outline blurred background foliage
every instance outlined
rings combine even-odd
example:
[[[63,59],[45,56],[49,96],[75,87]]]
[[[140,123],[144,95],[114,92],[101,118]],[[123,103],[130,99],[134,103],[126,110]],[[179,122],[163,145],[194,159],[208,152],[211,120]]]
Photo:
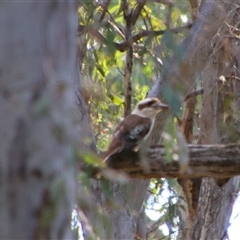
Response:
[[[122,0],[102,1],[81,1],[78,11],[79,15],[79,45],[80,51],[84,53],[82,59],[80,59],[80,66],[84,96],[88,105],[97,142],[98,148],[102,150],[106,149],[110,137],[114,127],[119,120],[123,117],[124,101],[124,86],[123,82],[124,72],[126,65],[126,51],[128,47],[126,43],[126,37],[124,31],[126,23],[121,5],[122,5]],[[143,37],[138,37],[136,41],[132,42],[133,51],[131,79],[132,91],[132,106],[145,97],[154,80],[161,70],[164,60],[168,58],[173,52],[175,47],[182,39],[186,34],[190,25],[188,24],[190,17],[189,5],[188,1],[162,1],[166,3],[152,2],[148,2],[143,6],[135,23],[132,27],[131,36],[133,37],[143,35]],[[136,1],[129,1],[127,4],[130,12],[136,9]],[[184,27],[178,31],[178,27]]]
[[[160,1],[140,1],[140,3],[134,0],[101,0],[97,1],[81,0],[78,7],[79,18],[79,27],[78,31],[79,37],[79,65],[81,73],[81,83],[85,99],[87,103],[99,151],[105,151],[112,133],[116,125],[124,115],[125,99],[124,77],[127,67],[130,72],[130,82],[132,90],[131,95],[131,108],[140,100],[146,97],[147,92],[160,72],[165,61],[171,55],[175,48],[182,40],[186,35],[191,25],[191,7],[189,1],[168,0]],[[180,188],[175,180],[153,179],[149,188],[149,195],[147,199],[145,208],[150,221],[149,226],[149,239],[160,239],[161,237],[168,236],[166,239],[172,239],[173,235],[177,228],[179,220],[176,206],[178,203],[179,194],[175,189]],[[165,128],[169,130],[169,135],[173,137],[175,130],[171,128],[173,122]],[[127,55],[131,50],[130,61],[132,64],[132,68],[127,65]],[[129,13],[136,17],[129,20]],[[130,30],[127,34],[126,29]]]

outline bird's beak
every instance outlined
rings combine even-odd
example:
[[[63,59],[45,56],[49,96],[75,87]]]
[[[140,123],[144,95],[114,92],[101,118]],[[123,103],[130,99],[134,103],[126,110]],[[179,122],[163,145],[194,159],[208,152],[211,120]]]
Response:
[[[163,103],[158,103],[160,104],[156,104],[155,107],[155,108],[160,110],[161,108],[161,110],[164,109],[162,110],[167,109],[169,108],[169,106]]]

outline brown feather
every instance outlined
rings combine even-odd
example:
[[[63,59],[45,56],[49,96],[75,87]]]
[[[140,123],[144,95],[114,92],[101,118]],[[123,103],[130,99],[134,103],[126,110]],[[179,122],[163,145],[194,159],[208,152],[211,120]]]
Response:
[[[138,116],[134,114],[131,114],[124,119],[124,120],[119,123],[115,130],[113,134],[113,137],[111,142],[106,153],[105,158],[107,158],[111,155],[117,152],[119,152],[123,149],[134,149],[140,142],[142,140],[146,137],[150,130],[152,122],[151,119]]]

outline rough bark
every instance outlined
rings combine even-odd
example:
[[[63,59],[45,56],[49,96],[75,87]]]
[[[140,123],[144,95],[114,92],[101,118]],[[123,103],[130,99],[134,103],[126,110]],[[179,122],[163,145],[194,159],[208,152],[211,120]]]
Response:
[[[236,198],[236,192],[239,191],[239,177],[231,178],[226,185],[226,181],[216,182],[219,183],[225,183],[224,187],[220,188],[213,179],[207,178],[202,180],[199,196],[197,212],[191,237],[193,239],[226,239],[229,220],[234,202]],[[218,80],[220,76],[228,76],[231,69],[231,60],[224,58],[226,57],[223,51],[223,44],[217,48],[217,44],[213,50],[215,53],[213,57],[213,61],[209,63],[207,76],[212,76],[209,81],[205,79],[204,97],[205,106],[203,106],[201,117],[201,143],[208,143],[225,142],[229,142],[230,138],[229,132],[225,132],[228,127],[229,130],[229,122],[225,121],[223,112],[225,111],[222,99],[226,100],[219,87]],[[223,125],[228,126],[224,129],[219,126]],[[221,42],[225,41],[221,38]],[[206,119],[208,115],[209,119]],[[205,92],[206,88],[207,92]]]
[[[75,35],[77,27],[77,20],[75,3],[58,1],[50,2],[19,2],[1,3],[0,14],[0,31],[5,34],[0,34],[0,110],[1,114],[0,135],[0,175],[1,181],[0,190],[1,194],[0,201],[0,239],[69,239],[73,237],[70,227],[71,213],[74,200],[74,189],[73,150],[78,144],[78,135],[76,129],[74,85],[74,79],[79,78],[76,66],[76,42]]]
[[[146,153],[145,160],[139,153],[135,152],[124,151],[111,156],[108,162],[108,166],[112,169],[124,172],[131,178],[147,179],[154,178],[193,178],[212,177],[220,179],[240,175],[240,145],[236,144],[237,145],[189,145],[188,149],[189,153],[189,164],[187,167],[186,172],[181,171],[181,161],[176,161],[172,159],[167,159],[165,153],[165,148],[161,146],[152,148]],[[147,170],[141,161],[148,161],[148,168]],[[105,168],[102,172],[106,171],[108,171]],[[176,152],[173,157],[175,157]]]
[[[190,231],[192,227],[192,225],[195,213],[196,210],[195,205],[193,198],[194,198],[193,194],[195,193],[191,190],[193,190],[194,184],[196,181],[196,179],[189,179],[186,178],[182,179],[178,179],[178,183],[181,185],[183,193],[186,199],[186,201],[181,198],[179,198],[179,204],[180,206],[185,206],[185,210],[181,207],[179,209],[180,213],[181,211],[180,217],[180,221],[181,225],[179,229],[178,239],[189,239]],[[197,101],[196,95],[191,95],[187,100],[185,96],[186,101],[184,105],[184,109],[182,118],[180,122],[180,128],[182,132],[185,137],[187,143],[192,143],[193,139],[193,133],[195,113],[195,109]],[[197,90],[199,91],[194,91],[191,93],[202,93],[202,91]],[[196,86],[194,86],[195,90]]]
[[[206,178],[202,181],[200,193],[200,197],[198,203],[198,208],[195,220],[191,239],[225,239],[227,228],[229,223],[229,219],[231,215],[232,208],[236,198],[236,194],[235,193],[239,191],[239,180],[236,178],[232,178],[225,186],[221,188],[217,186],[215,180]]]

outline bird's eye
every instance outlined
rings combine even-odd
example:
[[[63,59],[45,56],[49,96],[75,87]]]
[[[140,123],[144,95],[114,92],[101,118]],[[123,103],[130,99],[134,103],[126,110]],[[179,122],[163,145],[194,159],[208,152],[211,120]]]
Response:
[[[153,100],[149,102],[148,105],[149,106],[153,106],[151,105],[155,104],[155,100],[154,102]]]

